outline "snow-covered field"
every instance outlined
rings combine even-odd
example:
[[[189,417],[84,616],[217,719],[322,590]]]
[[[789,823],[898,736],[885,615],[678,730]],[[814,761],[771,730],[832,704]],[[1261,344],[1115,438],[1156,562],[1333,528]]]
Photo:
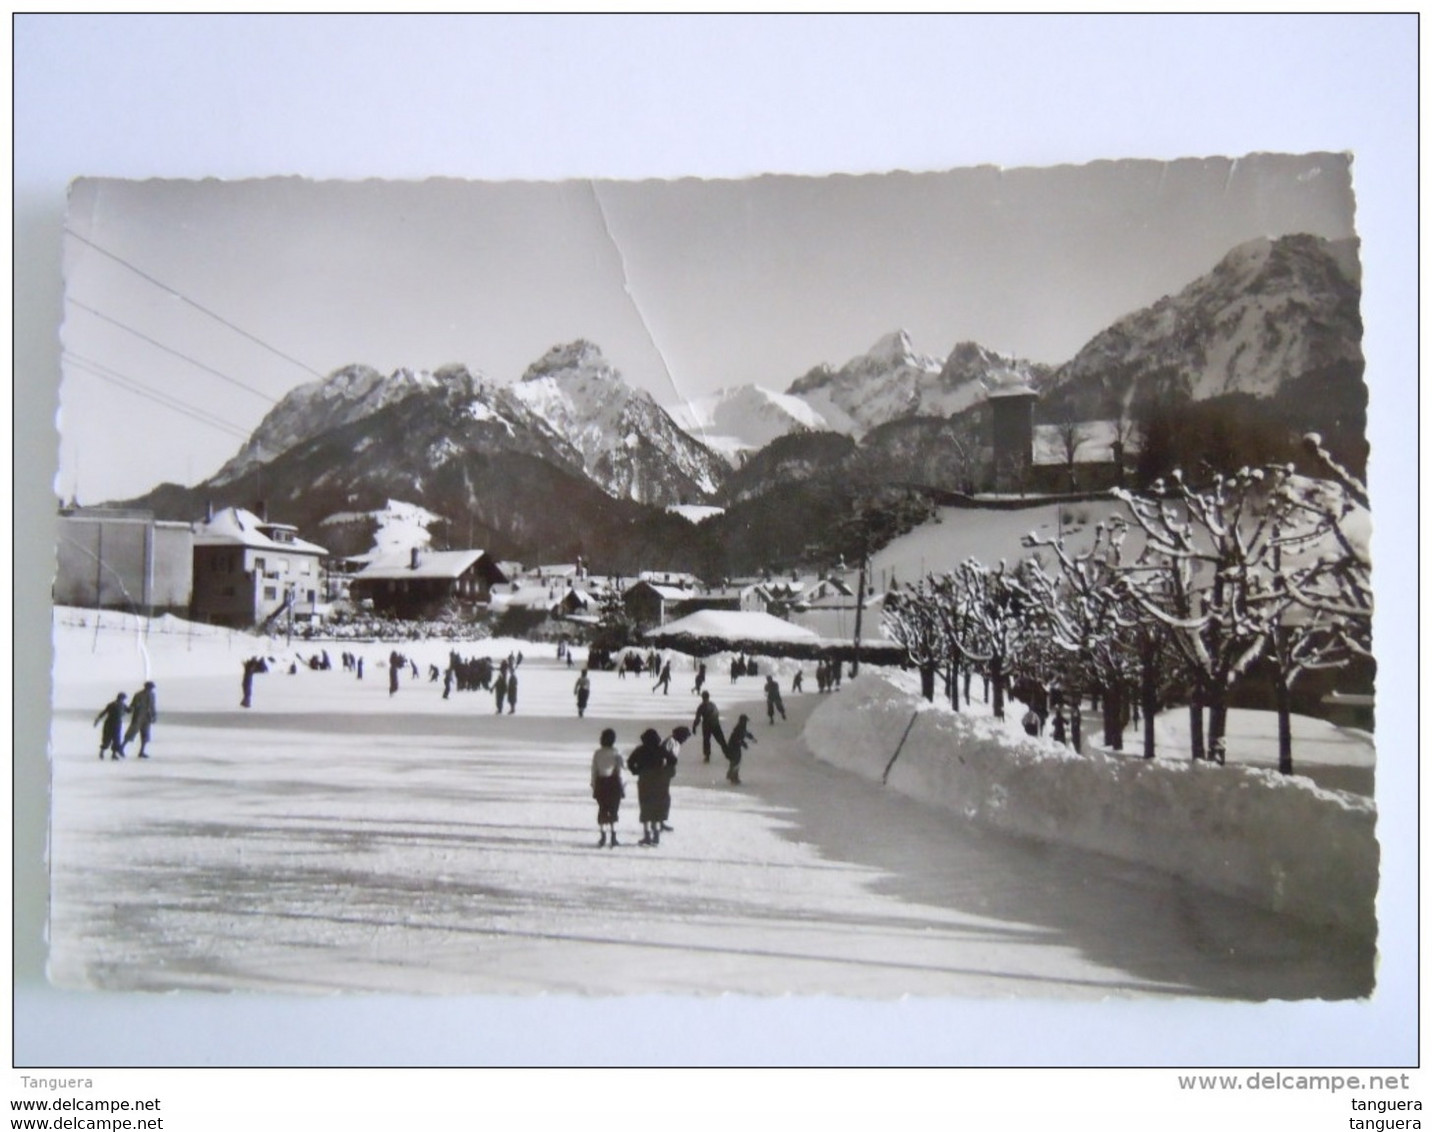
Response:
[[[655,850],[637,846],[635,792],[629,788],[618,849],[598,850],[587,766],[600,729],[612,725],[628,750],[642,729],[692,722],[691,663],[680,657],[669,697],[653,692],[649,679],[598,672],[587,719],[576,719],[571,671],[547,647],[509,640],[457,646],[462,654],[524,652],[517,713],[497,717],[489,694],[455,692],[447,701],[425,670],[447,659],[446,641],[399,643],[424,674],[388,693],[386,643],[331,645],[332,671],[288,673],[288,657],[316,648],[167,621],[142,629],[116,615],[58,611],[52,745],[51,978],[62,987],[412,993],[702,994],[1206,999],[1351,998],[1371,990],[1372,945],[1312,929],[1138,864],[996,833],[829,765],[806,748],[801,731],[820,695],[785,695],[790,720],[766,723],[758,678],[731,684],[717,659],[709,685],[729,729],[745,710],[759,743],[747,752],[741,789],[727,786],[719,756],[703,765],[697,738],[687,744],[673,789],[673,830]],[[159,714],[150,760],[98,761],[94,713],[120,689],[131,693],[145,678],[157,681]],[[252,709],[239,708],[241,660],[256,653],[274,657],[273,670],[256,678]],[[341,670],[338,653],[355,647],[366,659],[363,681]],[[776,666],[786,690],[794,661]],[[836,695],[858,694],[866,674]]]

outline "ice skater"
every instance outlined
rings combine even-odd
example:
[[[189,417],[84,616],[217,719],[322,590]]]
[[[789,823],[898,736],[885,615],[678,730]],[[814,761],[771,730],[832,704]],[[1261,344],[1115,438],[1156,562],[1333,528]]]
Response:
[[[672,676],[671,669],[671,663],[668,659],[661,667],[660,674],[657,681],[652,688],[653,694],[658,688],[662,689],[663,695],[669,695],[669,688]]]
[[[137,758],[148,759],[147,747],[151,737],[151,725],[157,721],[156,684],[152,681],[146,681],[141,690],[135,693],[130,703],[130,720],[121,745],[121,752],[137,734],[141,740]]]
[[[651,848],[659,845],[660,833],[669,815],[670,807],[670,781],[676,770],[676,758],[663,744],[658,732],[650,728],[642,733],[640,745],[627,757],[627,768],[637,778],[640,813],[644,834],[640,844]]]
[[[716,704],[711,700],[709,692],[702,691],[701,696],[701,703],[696,710],[692,725],[693,732],[699,728],[702,738],[703,762],[710,763],[711,743],[713,736],[723,754],[726,754],[727,741],[721,726],[719,710]]]
[[[618,843],[615,827],[618,820],[620,804],[624,796],[624,788],[621,775],[623,759],[615,748],[616,732],[609,727],[601,731],[599,748],[594,752],[591,768],[591,785],[593,797],[597,801],[600,838],[597,847],[616,847]],[[608,842],[608,828],[611,832]]]
[[[749,716],[742,713],[726,742],[726,756],[729,763],[727,781],[734,785],[741,785],[739,770],[745,745],[757,743],[756,737],[749,730]]]
[[[778,711],[783,721],[787,718],[778,684],[773,674],[768,674],[765,680],[764,688],[766,699],[766,706],[769,724],[774,725],[775,715]]]
[[[591,684],[587,668],[583,667],[574,687],[579,718],[583,718],[591,694]]]
[[[98,725],[103,721],[98,758],[103,760],[107,750],[111,752],[111,760],[117,760],[125,757],[123,746],[122,730],[124,718],[128,710],[126,693],[120,692],[115,699],[104,706],[97,715],[92,726]]]

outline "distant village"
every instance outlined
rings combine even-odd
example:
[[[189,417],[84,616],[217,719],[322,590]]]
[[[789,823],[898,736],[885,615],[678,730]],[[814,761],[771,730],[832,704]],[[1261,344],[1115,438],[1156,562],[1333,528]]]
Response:
[[[632,578],[595,574],[583,562],[530,565],[496,559],[485,550],[409,548],[399,553],[343,558],[306,539],[297,528],[256,511],[230,505],[192,523],[157,520],[146,512],[91,508],[62,511],[54,599],[57,605],[120,610],[152,616],[168,613],[202,623],[274,633],[326,635],[342,624],[372,620],[497,625],[505,616],[526,635],[587,637],[602,623],[603,612],[615,601],[637,630],[658,628],[695,613],[708,610],[757,612],[779,617],[825,638],[853,640],[857,612],[855,571],[704,581],[689,574],[645,571]],[[880,640],[880,595],[865,595],[863,636]]]

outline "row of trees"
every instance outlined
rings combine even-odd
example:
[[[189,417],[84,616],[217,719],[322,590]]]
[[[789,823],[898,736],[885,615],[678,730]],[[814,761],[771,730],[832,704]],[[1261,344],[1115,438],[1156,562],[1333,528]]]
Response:
[[[1123,511],[1098,526],[1080,549],[1064,538],[1026,537],[1031,555],[1013,567],[968,561],[951,571],[927,577],[886,597],[887,628],[921,672],[923,693],[932,700],[940,674],[951,702],[958,709],[961,687],[968,704],[971,673],[981,674],[993,692],[993,712],[1002,718],[1007,691],[1041,707],[1048,695],[1075,704],[1090,696],[1102,706],[1104,746],[1120,750],[1128,721],[1142,718],[1144,757],[1154,756],[1154,716],[1179,703],[1189,707],[1193,759],[1223,762],[1229,694],[1257,663],[1272,673],[1279,728],[1279,769],[1292,773],[1291,689],[1302,674],[1369,656],[1372,600],[1366,541],[1367,499],[1362,483],[1334,464],[1311,435],[1307,442],[1328,473],[1327,478],[1300,477],[1285,465],[1216,476],[1196,487],[1177,472],[1142,494],[1114,491]],[[1080,747],[1079,712],[1074,711],[1072,741]]]

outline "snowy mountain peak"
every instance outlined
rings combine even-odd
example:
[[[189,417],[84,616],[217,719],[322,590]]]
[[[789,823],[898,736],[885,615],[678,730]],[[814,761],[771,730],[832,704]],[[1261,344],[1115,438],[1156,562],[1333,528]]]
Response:
[[[1358,276],[1355,245],[1303,234],[1250,240],[1232,249],[1210,270],[1177,293],[1128,315],[1094,337],[1057,375],[1056,385],[1086,413],[1096,413],[1135,398],[1178,397],[1200,401],[1233,393],[1268,398],[1304,376],[1339,372],[1358,381],[1362,368]]]
[[[826,366],[815,368],[792,384],[787,394],[801,398],[819,414],[828,427],[859,438],[871,429],[895,420],[912,417],[946,417],[970,407],[984,394],[988,374],[994,370],[1029,368],[1028,364],[1005,358],[972,343],[961,343],[946,362],[917,352],[905,330],[899,330],[883,336],[867,352],[852,359],[836,371]]]
[[[296,445],[335,428],[360,420],[415,394],[443,388],[443,380],[428,371],[401,368],[386,376],[366,365],[352,364],[338,369],[324,379],[300,385],[289,392],[270,411],[235,456],[228,461],[212,479],[219,484],[238,478],[252,467],[270,461]]]
[[[584,338],[573,342],[554,346],[538,360],[530,365],[520,380],[524,382],[541,379],[545,377],[590,376],[605,379],[620,380],[620,373],[607,362],[598,346]]]

